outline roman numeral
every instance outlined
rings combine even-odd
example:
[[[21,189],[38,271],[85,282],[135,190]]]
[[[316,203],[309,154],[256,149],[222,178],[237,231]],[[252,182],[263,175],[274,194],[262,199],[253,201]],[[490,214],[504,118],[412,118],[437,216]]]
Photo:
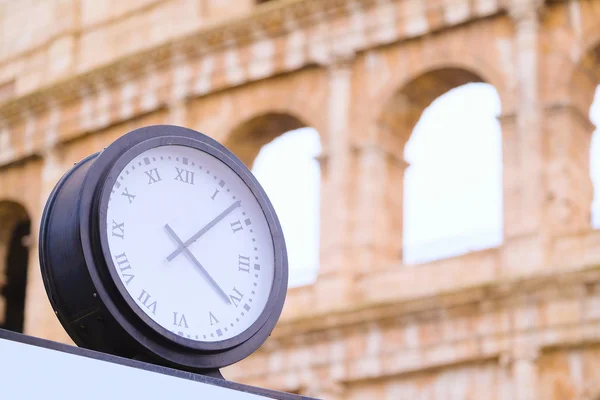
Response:
[[[232,229],[234,233],[238,231],[243,230],[243,227],[240,221],[239,220],[233,223],[230,223]]]
[[[246,257],[241,255],[239,255],[238,261],[238,265],[239,271],[241,271],[249,273],[250,269],[250,257]]]
[[[180,317],[178,319],[178,314],[177,312],[173,312],[173,325],[177,325],[176,326],[188,328],[188,326],[186,320],[185,315],[182,313]]]
[[[233,291],[236,294],[230,294],[229,296],[232,302],[236,308],[238,308],[237,307],[239,303],[242,299],[244,297],[242,293],[240,293],[234,286]]]
[[[185,169],[181,169],[176,167],[177,175],[174,180],[178,180],[182,182],[194,185],[194,172]]]
[[[115,260],[123,278],[125,279],[127,286],[135,276],[135,275],[127,273],[124,272],[132,269],[125,253],[121,253],[121,254],[115,256]]]
[[[151,297],[146,291],[142,289],[140,296],[138,296],[138,300],[147,308],[152,311],[153,314],[156,314],[156,309],[157,303],[158,302],[154,301],[149,304]]]
[[[161,180],[161,178],[156,167],[147,171],[145,171],[145,173],[149,178],[148,184],[152,184]]]
[[[219,192],[218,188],[217,190],[216,188],[215,191],[213,195],[211,197],[212,200],[215,200],[215,198]]]
[[[213,312],[209,312],[210,325],[212,326],[217,323],[219,323],[219,322],[216,318],[212,313]]]
[[[131,204],[136,196],[129,193],[127,187],[126,187],[124,191],[123,190],[122,195],[127,197],[129,201],[129,204]]]
[[[112,220],[112,236],[114,236],[118,237],[122,239],[124,238],[124,222],[122,223],[118,223],[114,220]]]

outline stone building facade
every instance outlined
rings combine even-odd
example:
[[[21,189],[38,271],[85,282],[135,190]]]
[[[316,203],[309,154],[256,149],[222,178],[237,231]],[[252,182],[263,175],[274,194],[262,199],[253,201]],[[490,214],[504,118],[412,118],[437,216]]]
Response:
[[[329,399],[401,399],[594,400],[600,397],[600,233],[590,227],[591,186],[588,151],[594,127],[587,117],[600,76],[600,1],[592,0],[105,0],[2,0],[0,4],[0,288],[0,324],[48,339],[70,342],[51,311],[41,280],[37,255],[37,235],[43,205],[51,189],[70,166],[136,127],[161,123],[179,124],[205,132],[228,146],[250,166],[262,146],[287,130],[311,125],[320,133],[322,183],[320,269],[316,284],[290,289],[282,320],[267,343],[250,358],[224,371],[231,380]],[[471,81],[494,84],[502,102],[504,243],[499,247],[416,266],[402,265],[403,148],[424,108],[447,90]],[[24,301],[17,293],[26,284]],[[9,265],[29,265],[18,270]]]

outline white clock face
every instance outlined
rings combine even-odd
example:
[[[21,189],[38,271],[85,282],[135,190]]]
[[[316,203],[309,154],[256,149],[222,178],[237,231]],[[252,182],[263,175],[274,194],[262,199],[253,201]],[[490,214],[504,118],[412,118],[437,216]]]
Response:
[[[250,190],[237,174],[219,159],[194,148],[176,145],[169,145],[152,148],[135,157],[121,172],[114,185],[109,199],[106,218],[108,246],[116,271],[125,289],[140,310],[165,329],[187,339],[203,342],[215,342],[235,337],[250,327],[264,310],[273,284],[274,272],[274,247],[267,221],[258,202]]]

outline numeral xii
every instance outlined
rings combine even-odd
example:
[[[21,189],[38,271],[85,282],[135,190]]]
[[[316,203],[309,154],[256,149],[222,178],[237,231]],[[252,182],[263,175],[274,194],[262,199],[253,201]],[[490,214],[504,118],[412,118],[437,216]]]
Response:
[[[177,167],[175,167],[177,172],[177,176],[175,177],[175,181],[176,180],[193,185],[194,183],[194,172],[185,169],[181,169]]]

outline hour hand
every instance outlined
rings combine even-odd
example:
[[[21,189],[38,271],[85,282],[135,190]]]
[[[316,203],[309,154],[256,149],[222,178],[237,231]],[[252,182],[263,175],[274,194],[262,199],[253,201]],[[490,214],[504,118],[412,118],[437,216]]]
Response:
[[[171,237],[176,241],[178,245],[186,255],[198,268],[213,288],[226,302],[226,303],[231,304],[231,300],[206,270],[191,252],[188,248],[184,246],[183,242],[181,240],[167,223],[165,228]]]

